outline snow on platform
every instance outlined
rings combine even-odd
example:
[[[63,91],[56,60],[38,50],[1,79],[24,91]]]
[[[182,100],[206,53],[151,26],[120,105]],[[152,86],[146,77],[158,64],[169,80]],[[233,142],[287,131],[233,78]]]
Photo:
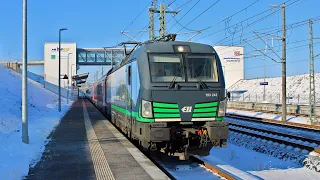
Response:
[[[51,132],[69,108],[72,103],[71,101],[68,105],[65,102],[66,100],[62,98],[62,111],[58,113],[58,96],[55,94],[41,87],[41,85],[30,80],[28,82],[28,100],[29,122],[29,134],[30,144],[26,144],[22,143],[21,135],[22,103],[22,94],[21,90],[22,82],[21,75],[8,69],[5,67],[0,65],[0,75],[1,79],[0,86],[0,161],[0,177],[7,179],[21,179],[23,176],[28,174],[29,168],[29,164],[33,164],[39,160],[44,149],[44,145],[48,140],[47,138]]]
[[[229,142],[227,148],[214,148],[210,151],[210,155],[202,158],[202,159],[211,164],[214,164],[219,167],[243,179],[300,179],[309,180],[320,179],[320,173],[308,169],[289,161],[280,160],[280,159],[242,147],[234,145]]]
[[[227,113],[230,114],[240,115],[245,116],[251,117],[262,118],[272,120],[280,121],[282,120],[282,116],[280,114],[276,114],[260,112],[249,111],[239,110],[231,109],[227,109]],[[310,117],[303,117],[299,116],[287,115],[287,122],[297,123],[304,124],[308,124],[309,118]]]

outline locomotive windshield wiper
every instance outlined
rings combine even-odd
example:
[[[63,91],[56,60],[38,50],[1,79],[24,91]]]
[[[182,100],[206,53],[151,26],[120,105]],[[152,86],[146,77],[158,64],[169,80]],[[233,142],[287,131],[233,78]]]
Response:
[[[205,89],[209,89],[208,88],[207,84],[202,81],[201,80],[200,78],[196,77],[199,83],[199,85],[198,89],[201,89],[199,88],[204,87]]]
[[[174,88],[175,82],[176,84],[175,80],[177,79],[177,75],[175,76],[174,77],[172,81],[169,86],[169,90],[170,89]]]
[[[206,85],[207,84],[202,81],[201,80],[199,77],[194,77],[198,80],[199,84],[196,85],[198,89],[202,88],[202,87],[206,89],[208,89],[208,86]],[[187,63],[186,68],[190,71],[189,65]]]

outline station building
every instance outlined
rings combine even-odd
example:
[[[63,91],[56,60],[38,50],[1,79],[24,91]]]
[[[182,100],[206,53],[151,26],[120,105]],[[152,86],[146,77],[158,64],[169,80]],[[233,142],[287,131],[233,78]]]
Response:
[[[72,77],[76,76],[81,66],[99,66],[97,65],[111,66],[117,63],[122,60],[125,56],[124,49],[120,48],[78,48],[75,42],[61,42],[60,61],[60,72],[61,96],[68,97],[68,91],[72,91],[75,87],[77,83],[72,80]],[[44,44],[44,87],[49,90],[53,92],[58,93],[59,75],[59,42],[48,42]]]

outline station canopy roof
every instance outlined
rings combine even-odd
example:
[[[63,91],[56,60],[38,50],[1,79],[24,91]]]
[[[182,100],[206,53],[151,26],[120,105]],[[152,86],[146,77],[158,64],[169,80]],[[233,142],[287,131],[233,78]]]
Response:
[[[79,74],[72,76],[72,79],[76,81],[77,84],[81,84],[85,83],[89,75],[89,73],[82,73],[84,74]]]
[[[78,80],[85,79],[86,81],[87,77],[88,79],[89,73],[82,73],[84,74],[79,74],[72,76],[73,81],[74,80]]]

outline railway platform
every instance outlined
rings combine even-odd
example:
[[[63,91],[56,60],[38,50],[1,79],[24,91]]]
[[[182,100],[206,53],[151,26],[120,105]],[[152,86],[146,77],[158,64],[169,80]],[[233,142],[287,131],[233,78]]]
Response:
[[[28,176],[24,179],[105,179],[109,180],[116,179],[137,179],[141,180],[160,179],[168,179],[167,175],[163,172],[142,153],[129,141],[85,98],[81,98],[74,103],[70,109],[50,136],[51,141],[47,144],[40,160],[35,166],[30,168]]]

